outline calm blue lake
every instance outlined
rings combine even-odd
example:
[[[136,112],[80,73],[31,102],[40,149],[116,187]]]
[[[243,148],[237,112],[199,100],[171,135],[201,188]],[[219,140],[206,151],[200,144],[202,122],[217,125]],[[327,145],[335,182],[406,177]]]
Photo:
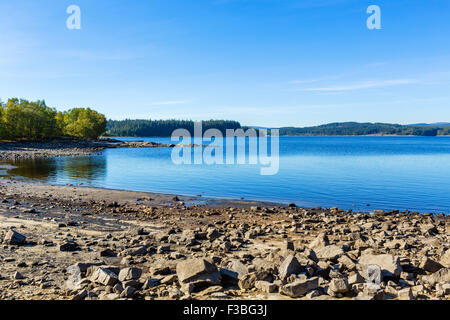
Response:
[[[320,206],[369,211],[375,209],[389,210],[394,209],[427,212],[450,212],[450,137],[280,137],[280,161],[278,174],[270,176],[260,176],[261,165],[175,165],[171,159],[172,148],[132,149],[110,149],[96,156],[20,162],[10,173],[37,180],[58,184],[79,184],[89,186],[119,189],[234,199],[264,200],[313,207]],[[170,143],[170,138],[140,138],[132,139]]]

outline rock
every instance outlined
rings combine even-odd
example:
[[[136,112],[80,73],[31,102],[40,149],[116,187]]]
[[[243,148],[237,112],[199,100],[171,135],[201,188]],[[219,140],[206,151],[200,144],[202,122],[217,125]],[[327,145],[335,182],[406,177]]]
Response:
[[[257,281],[266,280],[269,275],[269,273],[265,271],[258,271],[250,273],[247,274],[239,280],[238,284],[240,289],[245,290],[249,290],[254,288]]]
[[[164,278],[160,280],[161,284],[171,284],[175,283],[178,279],[177,275],[173,274],[174,275],[168,275],[164,277]]]
[[[318,259],[325,260],[335,260],[337,259],[344,254],[344,252],[342,248],[336,245],[329,245],[315,250],[316,255]]]
[[[238,284],[238,281],[244,277],[248,272],[248,268],[241,262],[237,259],[233,259],[227,263],[227,268],[221,268],[220,271],[221,277],[221,281],[223,285],[234,285]]]
[[[157,279],[149,279],[145,281],[142,287],[142,290],[144,290],[152,288],[160,285],[160,281]]]
[[[286,241],[285,246],[285,250],[290,251],[294,251],[295,249],[294,242],[292,241]]]
[[[199,292],[198,295],[201,296],[209,295],[215,293],[224,291],[222,286],[211,286],[206,289]]]
[[[140,281],[134,280],[130,280],[122,282],[122,284],[124,288],[129,287],[133,287],[137,289],[140,289],[142,287],[142,283],[138,282]]]
[[[428,272],[433,273],[439,270],[444,267],[444,266],[437,262],[427,257],[424,257],[421,262],[419,267],[424,270]]]
[[[106,286],[113,286],[119,281],[117,275],[109,269],[100,267],[101,268],[96,269],[92,275],[91,274],[90,280],[93,282],[102,284]]]
[[[283,281],[284,280],[288,277],[293,274],[295,275],[299,274],[302,270],[302,267],[295,256],[293,255],[289,255],[283,262],[280,267],[279,270],[280,277]]]
[[[425,276],[421,279],[432,286],[434,286],[438,283],[450,283],[450,268],[443,268],[438,271],[430,275],[426,276]]]
[[[122,293],[124,289],[122,285],[123,284],[117,283],[113,288],[114,293],[119,294],[121,294]]]
[[[216,228],[208,228],[206,238],[207,236],[207,239],[211,241],[211,242],[215,240],[221,236],[222,235],[218,232]]]
[[[348,280],[349,285],[357,284],[360,283],[364,283],[365,280],[364,279],[358,272],[356,272],[349,275]]]
[[[255,287],[262,292],[267,293],[274,293],[278,291],[278,287],[276,284],[268,282],[269,281],[256,281],[255,283]]]
[[[121,282],[132,280],[137,280],[141,277],[142,273],[142,269],[138,268],[133,268],[129,267],[131,268],[125,268],[120,271],[118,278]]]
[[[450,249],[449,249],[441,256],[440,260],[440,264],[446,267],[450,267]]]
[[[147,248],[144,246],[135,246],[137,247],[130,248],[119,254],[122,256],[133,256],[131,257],[138,256],[142,256],[147,254]]]
[[[328,245],[329,243],[328,238],[325,233],[321,233],[309,244],[309,248],[313,250],[319,249],[324,247]]]
[[[385,254],[377,255],[368,254],[361,256],[359,260],[359,264],[366,265],[366,266],[371,265],[379,265],[382,270],[383,275],[388,277],[393,276],[399,276],[402,271],[402,268],[400,264],[400,259],[390,254]]]
[[[319,284],[318,278],[316,277],[310,279],[304,280],[297,280],[292,283],[285,285],[280,288],[280,293],[289,296],[293,298],[297,298],[298,297],[303,296],[309,291],[318,288]]]
[[[383,210],[374,210],[373,214],[376,215],[381,216],[385,216],[386,214],[387,213]]]
[[[25,277],[19,272],[17,270],[13,276],[14,279],[19,280],[25,279]]]
[[[136,291],[136,288],[129,286],[124,289],[120,295],[120,298],[132,298],[134,295]]]
[[[117,257],[117,253],[108,248],[108,249],[103,250],[100,252],[100,256],[103,257]]]
[[[450,295],[450,283],[446,283],[442,285],[442,293],[445,297],[446,296]]]
[[[178,280],[181,285],[185,285],[189,284],[192,286],[188,286],[190,292],[194,292],[200,288],[204,289],[204,287],[212,285],[218,285],[220,281],[220,274],[216,266],[208,261],[204,259],[198,258],[200,259],[191,259],[183,261],[178,263],[176,269]]]
[[[75,295],[72,299],[72,300],[77,301],[79,301],[85,299],[88,295],[88,291],[85,289],[82,290]]]
[[[414,296],[412,292],[411,288],[406,288],[402,289],[397,292],[397,296],[399,300],[413,300],[414,298]]]
[[[150,268],[150,272],[153,276],[160,275],[167,275],[171,274],[171,269],[167,266],[155,266]]]
[[[60,251],[65,252],[72,252],[81,250],[79,246],[76,242],[71,241],[67,241],[60,245]]]
[[[21,245],[25,244],[26,241],[26,237],[24,236],[12,229],[9,229],[4,238],[4,243],[14,245]]]
[[[170,252],[171,248],[170,245],[162,245],[157,248],[157,253],[161,254]]]
[[[352,271],[356,269],[356,264],[345,254],[338,258],[338,262],[344,265],[347,270]]]
[[[370,297],[370,300],[384,300],[385,296],[385,292],[384,291],[380,286],[373,283],[363,283],[364,286],[362,294],[367,297],[367,296]]]
[[[348,283],[347,279],[337,278],[330,280],[329,288],[332,292],[336,294],[341,293],[345,293],[349,291]]]
[[[246,274],[248,273],[248,269],[240,260],[236,259],[233,259],[229,261],[227,265],[228,269],[232,271],[237,273],[237,278],[240,279]]]

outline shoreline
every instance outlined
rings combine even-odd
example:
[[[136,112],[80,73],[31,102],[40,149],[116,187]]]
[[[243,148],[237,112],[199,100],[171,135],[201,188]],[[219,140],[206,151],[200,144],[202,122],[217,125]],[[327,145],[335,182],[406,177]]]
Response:
[[[172,148],[180,145],[170,144],[165,144],[153,142],[135,141],[123,141],[110,138],[92,141],[86,140],[62,139],[57,139],[46,141],[1,142],[0,143],[0,161],[17,160],[39,158],[63,157],[84,156],[98,154],[106,149],[123,148],[150,148],[167,147]],[[190,145],[187,147],[194,147],[197,145]]]
[[[222,207],[227,206],[245,207],[256,206],[270,206],[285,207],[294,206],[307,210],[312,210],[318,208],[326,210],[336,208],[348,214],[355,212],[369,214],[375,211],[382,211],[387,214],[398,215],[405,215],[410,214],[428,216],[446,216],[450,217],[450,212],[435,212],[406,209],[377,209],[366,206],[367,210],[359,208],[345,209],[338,207],[328,206],[319,206],[315,207],[302,205],[294,202],[282,202],[266,200],[251,199],[214,196],[208,196],[179,193],[172,193],[152,191],[144,191],[103,187],[89,186],[81,184],[58,184],[47,182],[35,181],[31,179],[18,176],[16,177],[8,175],[7,171],[16,167],[16,166],[0,161],[0,181],[11,181],[25,185],[39,186],[43,188],[47,187],[74,188],[89,190],[96,190],[105,192],[120,193],[126,193],[147,196],[151,196],[157,199],[163,199],[167,200],[176,197],[178,197],[190,203],[204,204],[210,206]]]

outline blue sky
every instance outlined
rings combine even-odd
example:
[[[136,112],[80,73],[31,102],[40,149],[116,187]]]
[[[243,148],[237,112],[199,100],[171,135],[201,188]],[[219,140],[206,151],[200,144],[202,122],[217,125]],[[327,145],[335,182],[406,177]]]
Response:
[[[338,121],[357,121],[405,123],[450,121],[450,1],[446,0],[211,0],[127,0],[38,0],[0,1],[0,98],[21,97],[34,100],[45,99],[48,105],[63,110],[75,107],[91,107],[114,119],[134,118],[227,119],[239,120],[244,125],[277,126],[306,126]],[[81,8],[81,30],[67,30],[66,25],[66,8],[73,3]],[[368,5],[377,5],[381,7],[382,30],[369,30],[366,26]]]

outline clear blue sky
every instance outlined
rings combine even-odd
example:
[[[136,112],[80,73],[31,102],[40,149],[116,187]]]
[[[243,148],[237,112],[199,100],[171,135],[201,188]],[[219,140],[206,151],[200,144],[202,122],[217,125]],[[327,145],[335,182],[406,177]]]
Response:
[[[0,98],[19,97],[30,99],[45,99],[48,105],[64,111],[72,107],[91,107],[114,119],[134,118],[235,119],[246,125],[277,126],[306,126],[338,121],[360,121],[402,123],[450,121],[450,1],[446,0],[207,0],[38,0],[0,0]],[[81,30],[67,30],[66,25],[66,7],[76,3],[81,9]],[[381,6],[382,30],[367,30],[367,7],[373,4]]]

